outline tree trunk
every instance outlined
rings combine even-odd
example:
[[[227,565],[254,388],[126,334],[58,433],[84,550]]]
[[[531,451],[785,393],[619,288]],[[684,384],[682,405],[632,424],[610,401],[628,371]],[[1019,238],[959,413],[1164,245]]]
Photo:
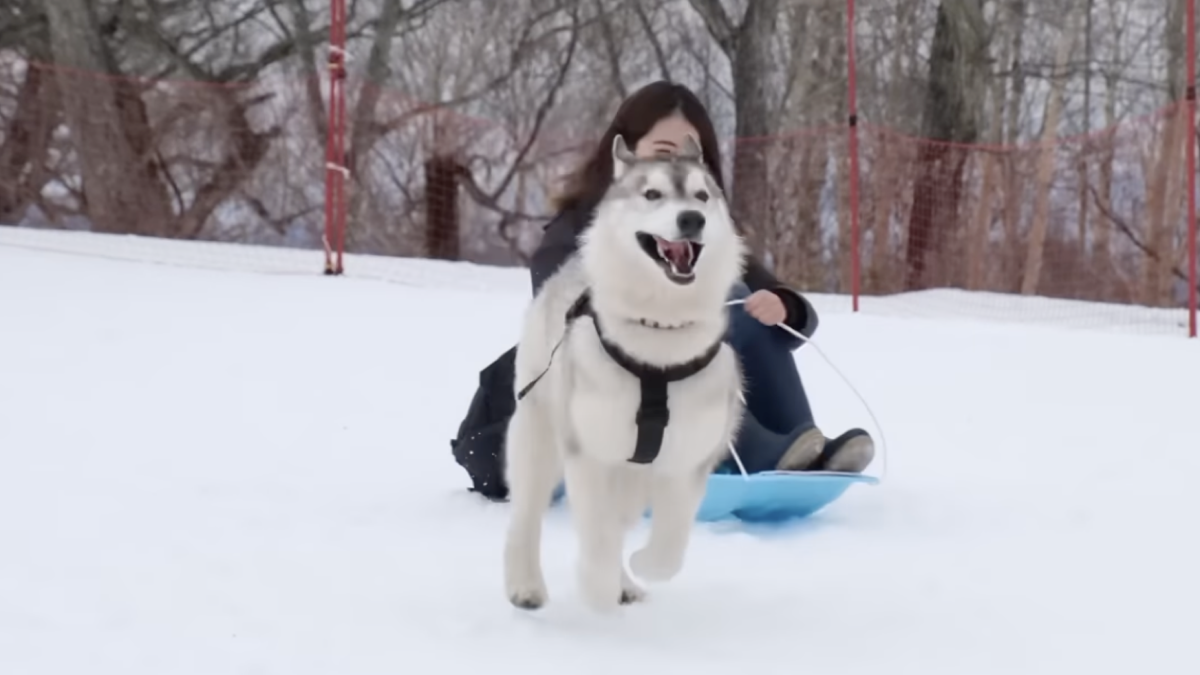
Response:
[[[1056,77],[1046,103],[1035,187],[1038,191],[1035,200],[1034,213],[1027,248],[1020,293],[1027,295],[1035,294],[1040,281],[1049,226],[1049,200],[1057,154],[1056,134],[1062,106],[1063,91],[1066,80],[1063,71],[1075,40],[1077,29],[1072,17],[1068,17],[1058,45],[1055,66]]]
[[[749,3],[740,23],[733,22],[719,0],[691,0],[691,4],[704,21],[708,30],[729,61],[732,76],[736,122],[735,127],[736,143],[734,151],[731,187],[731,209],[734,220],[745,235],[752,251],[762,257],[765,251],[763,232],[770,228],[767,149],[768,137],[772,131],[770,81],[773,61],[770,46],[779,12],[779,0],[755,0]]]
[[[778,4],[777,0],[757,0],[749,5],[742,23],[731,62],[735,96],[736,132],[737,141],[734,152],[731,208],[733,217],[748,237],[755,252],[761,256],[765,255],[763,231],[769,228],[770,211],[769,202],[768,137],[771,133],[769,82],[772,64],[769,48]]]
[[[894,271],[897,267],[894,261],[897,248],[893,243],[892,218],[904,179],[901,167],[907,163],[900,161],[898,145],[882,135],[875,135],[875,144],[878,148],[869,171],[864,174],[869,181],[872,207],[870,231],[871,235],[871,262],[864,280],[862,291],[866,293],[882,294],[894,290],[897,279]]]
[[[353,177],[370,175],[369,155],[382,136],[383,130],[377,119],[377,110],[386,85],[392,74],[390,63],[393,43],[404,14],[404,3],[397,1],[383,2],[375,23],[374,36],[367,59],[365,77],[357,91],[357,99],[350,117],[347,164]],[[371,207],[372,194],[366,189],[355,189],[356,180],[347,182],[350,220],[347,224],[347,248],[351,250],[371,250],[384,242],[382,250],[392,250],[395,242],[388,241],[396,224],[388,221],[393,217],[384,210]]]
[[[44,164],[54,128],[59,118],[57,87],[50,72],[41,67],[30,65],[17,95],[16,109],[4,135],[4,143],[0,147],[0,223],[18,224],[30,203],[36,202],[50,175]]]
[[[1016,291],[1019,287],[1021,248],[1021,206],[1023,202],[1023,183],[1019,168],[1021,162],[1020,155],[1010,152],[1004,158],[1004,191],[1003,214],[1005,241],[1001,263],[1002,267],[1000,277],[1004,282],[1004,288]],[[1026,0],[1014,0],[1010,8],[1012,24],[1009,29],[1012,37],[1009,65],[1012,72],[1011,90],[1007,98],[1007,108],[1004,143],[1011,148],[1021,141],[1020,112],[1024,101],[1026,85],[1023,62],[1023,41],[1027,10]]]
[[[312,32],[311,16],[305,4],[306,0],[289,0],[294,15],[297,49],[305,76],[305,90],[310,118],[316,132],[316,137],[322,139],[326,138],[328,121],[326,115],[321,87],[323,74],[327,69],[318,69],[316,46],[322,40]]]
[[[1116,144],[1120,142],[1116,126],[1118,122],[1117,95],[1121,74],[1120,68],[1110,64],[1105,71],[1105,116],[1104,120],[1105,134],[1097,141],[1103,145],[1098,160],[1098,209],[1102,214],[1113,212],[1112,191],[1116,153]],[[1106,217],[1100,217],[1092,228],[1094,239],[1091,255],[1094,267],[1098,298],[1110,301],[1127,301],[1131,300],[1119,279],[1111,245],[1112,225]],[[1113,34],[1110,39],[1113,46],[1112,64],[1120,64],[1124,62],[1121,46],[1123,42],[1123,31],[1119,22],[1113,22]]]
[[[1165,127],[1156,168],[1156,189],[1161,192],[1161,200],[1152,216],[1159,221],[1159,240],[1153,244],[1160,256],[1155,267],[1151,303],[1171,307],[1176,301],[1173,291],[1175,266],[1184,264],[1186,247],[1179,245],[1186,239],[1186,228],[1177,229],[1177,225],[1186,225],[1186,220],[1182,218],[1186,192],[1186,172],[1191,168],[1185,166],[1186,125],[1192,123],[1185,98],[1186,84],[1186,3],[1194,0],[1170,0],[1165,24],[1167,51],[1168,96],[1174,107],[1170,118],[1164,121]]]
[[[931,50],[929,77],[923,114],[923,136],[926,140],[918,153],[914,194],[909,220],[905,288],[914,290],[947,283],[944,271],[947,256],[942,255],[959,222],[959,204],[966,153],[962,145],[977,142],[980,97],[986,48],[986,28],[983,24],[980,0],[946,0],[939,5]],[[929,268],[938,264],[942,274],[933,274]]]
[[[987,266],[985,254],[993,220],[993,205],[998,175],[1002,169],[1002,163],[994,151],[977,152],[978,161],[982,166],[983,176],[976,210],[968,226],[966,261],[966,289],[975,291],[982,290],[987,286]],[[1003,80],[997,78],[991,90],[992,104],[991,122],[987,137],[990,142],[998,145],[1002,143],[1004,118],[1004,93]]]
[[[143,105],[133,82],[107,77],[103,73],[115,73],[112,57],[103,41],[93,4],[87,0],[51,0],[44,3],[49,23],[51,49],[56,62],[62,66],[57,71],[64,112],[80,167],[87,215],[95,231],[146,234],[157,234],[173,217],[164,184],[157,180],[152,157],[152,143]]]

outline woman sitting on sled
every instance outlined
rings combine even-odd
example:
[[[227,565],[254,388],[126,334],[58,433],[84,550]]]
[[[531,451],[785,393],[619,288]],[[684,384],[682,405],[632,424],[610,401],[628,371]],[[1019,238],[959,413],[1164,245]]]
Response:
[[[801,294],[786,287],[753,257],[748,257],[743,281],[730,297],[745,302],[731,307],[728,341],[740,358],[745,380],[747,409],[735,446],[747,473],[777,470],[862,472],[874,458],[874,444],[868,432],[855,427],[830,440],[817,426],[792,353],[804,343],[775,325],[781,323],[810,338],[819,324],[815,309]],[[640,157],[677,151],[688,133],[700,139],[704,160],[723,189],[720,153],[712,121],[698,98],[683,85],[660,81],[643,87],[624,101],[589,159],[571,176],[565,193],[557,200],[558,214],[545,228],[543,239],[531,260],[530,269],[534,294],[576,249],[578,236],[590,225],[590,214],[611,182],[613,139],[620,134]],[[503,446],[507,422],[515,407],[513,372],[514,346],[481,372],[479,386],[456,438],[451,443],[456,461],[466,469],[474,484],[472,489],[494,500],[507,497],[503,468]],[[730,461],[717,470],[730,471]]]

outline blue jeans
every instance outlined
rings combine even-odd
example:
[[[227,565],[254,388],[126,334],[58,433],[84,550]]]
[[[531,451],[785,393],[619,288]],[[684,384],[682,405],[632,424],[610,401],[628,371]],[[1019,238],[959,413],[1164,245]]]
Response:
[[[812,411],[793,356],[796,338],[779,327],[765,325],[749,315],[741,305],[730,306],[730,324],[726,339],[740,359],[746,387],[745,392],[747,408],[743,424],[735,441],[735,447],[748,473],[774,470],[791,445],[802,433],[815,426]],[[731,299],[742,299],[750,295],[749,288],[740,283],[731,294]],[[718,468],[718,472],[737,471],[737,464],[731,458]]]

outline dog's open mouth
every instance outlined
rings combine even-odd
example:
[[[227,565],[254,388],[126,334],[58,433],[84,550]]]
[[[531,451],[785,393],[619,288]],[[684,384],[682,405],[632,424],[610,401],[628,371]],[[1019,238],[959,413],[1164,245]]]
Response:
[[[645,252],[661,266],[668,277],[673,281],[680,284],[687,284],[694,280],[696,262],[701,254],[703,247],[700,243],[688,240],[676,241],[669,240],[640,231],[637,236],[640,245]]]

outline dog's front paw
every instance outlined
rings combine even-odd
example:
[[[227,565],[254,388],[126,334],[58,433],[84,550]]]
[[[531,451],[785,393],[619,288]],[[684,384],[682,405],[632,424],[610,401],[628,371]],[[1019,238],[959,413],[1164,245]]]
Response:
[[[540,609],[548,600],[548,593],[540,562],[537,533],[525,520],[515,520],[510,528],[509,534],[505,542],[504,557],[504,581],[506,594],[512,605],[520,609],[533,610]]]
[[[620,601],[620,605],[628,605],[643,602],[646,598],[647,592],[640,586],[623,570],[622,575]]]
[[[505,590],[510,602],[517,608],[528,610],[540,609],[548,600],[547,588],[540,568],[535,559],[525,558],[510,555],[505,571]]]
[[[653,582],[663,582],[672,579],[681,571],[683,562],[682,556],[669,555],[665,552],[652,546],[647,546],[633,553],[630,560],[630,567],[634,574],[642,579]]]
[[[516,608],[526,610],[537,610],[543,607],[548,601],[548,592],[543,582],[527,585],[510,585],[507,591],[510,603]]]

